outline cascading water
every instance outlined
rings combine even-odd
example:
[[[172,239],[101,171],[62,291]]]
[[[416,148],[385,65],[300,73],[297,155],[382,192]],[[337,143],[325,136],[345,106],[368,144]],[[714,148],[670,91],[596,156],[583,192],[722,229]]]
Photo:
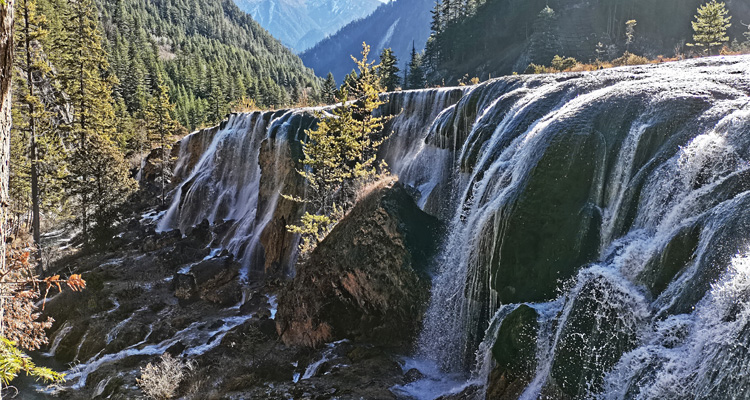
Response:
[[[286,162],[289,141],[298,142],[306,130],[315,122],[310,112],[303,110],[259,112],[247,114],[233,114],[220,127],[196,132],[182,140],[174,176],[184,179],[177,189],[169,209],[159,222],[158,230],[179,229],[184,232],[205,220],[212,224],[228,221],[232,221],[229,232],[216,247],[229,250],[245,266],[245,275],[249,269],[262,269],[262,255],[259,248],[261,234],[273,216],[286,176],[276,171],[286,169],[278,164]],[[262,198],[260,191],[263,184],[260,164],[261,146],[264,141],[273,141],[271,152],[272,162],[263,177],[269,180],[272,189],[267,198]],[[282,268],[288,273],[291,266],[287,265]]]
[[[526,303],[548,312],[539,314],[536,365],[520,398],[559,397],[682,398],[650,386],[667,374],[671,380],[663,388],[675,391],[673,372],[667,372],[679,355],[665,361],[656,350],[643,350],[654,336],[672,344],[681,332],[664,333],[680,321],[684,334],[698,328],[701,297],[714,297],[717,288],[710,285],[729,266],[729,257],[746,246],[748,216],[741,210],[748,190],[748,134],[750,130],[749,57],[577,74],[502,79],[472,90],[434,124],[427,143],[451,151],[454,172],[448,184],[455,200],[449,231],[438,259],[431,300],[417,352],[419,358],[433,360],[446,371],[464,371],[477,365],[474,354],[480,343],[495,340],[484,336],[491,317],[502,304]],[[718,372],[710,363],[722,364],[719,349],[710,358],[691,357],[695,365],[685,366],[681,377],[682,397],[698,392],[689,378],[700,374],[707,384],[726,387],[705,397],[727,396],[727,374]],[[721,340],[729,353],[732,341],[748,344],[738,331]],[[477,115],[470,125],[458,122],[468,116]]]
[[[490,372],[503,366],[492,353],[508,319],[524,321],[533,315],[532,368],[517,375],[518,398],[709,398],[746,397],[745,373],[750,360],[745,349],[750,346],[746,238],[750,237],[750,74],[750,57],[727,57],[598,71],[594,73],[508,77],[469,87],[391,93],[383,113],[398,114],[388,126],[394,133],[381,152],[400,181],[416,189],[418,206],[446,221],[447,233],[434,263],[432,295],[414,360],[425,360],[453,377],[459,376],[487,390]],[[211,223],[234,220],[223,245],[250,267],[259,256],[261,232],[277,218],[278,193],[288,186],[293,167],[259,169],[263,157],[283,160],[289,145],[314,123],[311,113],[303,111],[234,115],[208,139],[184,139],[178,163],[185,178],[159,227],[187,229],[207,218]],[[419,381],[397,390],[418,398],[434,398]],[[199,150],[186,151],[191,140]]]

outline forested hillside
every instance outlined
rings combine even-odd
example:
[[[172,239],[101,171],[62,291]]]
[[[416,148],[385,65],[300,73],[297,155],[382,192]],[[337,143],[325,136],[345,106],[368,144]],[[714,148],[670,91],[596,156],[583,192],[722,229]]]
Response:
[[[626,50],[650,58],[662,55],[668,57],[689,53],[692,49],[685,44],[691,42],[693,31],[691,26],[696,10],[705,0],[598,0],[594,1],[572,0],[529,0],[522,2],[511,0],[441,0],[437,6],[431,28],[431,35],[425,56],[432,83],[454,83],[466,74],[484,79],[514,72],[523,72],[530,63],[548,65],[555,55],[575,58],[586,63],[598,58],[608,60],[621,56]],[[726,5],[732,18],[728,36],[741,42],[750,22],[750,2],[743,0],[727,0]],[[626,21],[636,21],[632,43],[626,43]]]
[[[349,59],[350,55],[359,54],[363,41],[372,46],[373,53],[378,54],[385,48],[391,48],[404,67],[413,45],[421,52],[429,35],[430,11],[434,4],[434,0],[396,0],[380,6],[377,10],[367,17],[349,24],[344,27],[335,34],[325,39],[300,55],[306,66],[312,68],[318,76],[322,77],[331,72],[339,83],[354,69],[355,65]]]
[[[40,233],[61,221],[74,221],[80,230],[79,239],[86,243],[92,240],[110,241],[107,231],[115,225],[135,185],[133,180],[147,155],[162,168],[170,162],[169,147],[176,138],[195,128],[218,123],[232,110],[279,107],[311,103],[319,97],[319,79],[292,53],[228,0],[218,2],[207,0],[107,1],[97,3],[93,0],[23,0],[16,3],[15,40],[17,53],[14,79],[11,184],[12,220],[9,224],[13,232],[32,231],[35,243],[40,243]],[[168,176],[162,172],[160,196]]]
[[[176,118],[189,129],[208,123],[216,123],[225,115],[231,102],[246,96],[260,106],[271,108],[302,101],[305,96],[314,96],[319,86],[314,76],[293,53],[270,35],[230,0],[213,1],[207,0],[141,0],[127,1],[102,1],[102,20],[110,52],[113,72],[120,78],[121,84],[116,91],[124,99],[129,112],[137,111],[143,102],[143,93],[148,94],[150,86],[162,72],[176,106]]]

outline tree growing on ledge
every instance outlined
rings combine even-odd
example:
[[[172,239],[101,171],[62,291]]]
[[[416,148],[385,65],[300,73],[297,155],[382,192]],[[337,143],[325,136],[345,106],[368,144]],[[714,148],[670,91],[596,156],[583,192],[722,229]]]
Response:
[[[730,40],[727,34],[728,27],[731,27],[731,16],[727,16],[728,12],[725,3],[714,0],[698,8],[696,16],[695,14],[696,21],[692,22],[692,26],[694,31],[693,39],[695,43],[688,43],[687,46],[702,48],[704,52],[713,53],[712,51]]]
[[[286,226],[290,232],[300,234],[302,238],[300,249],[303,258],[316,247],[353,205],[354,196],[359,188],[386,172],[387,167],[384,162],[376,163],[376,156],[379,148],[387,136],[382,130],[389,117],[375,116],[373,112],[385,103],[380,98],[382,89],[377,71],[379,67],[374,61],[368,61],[370,47],[363,42],[362,59],[353,58],[359,74],[341,89],[339,97],[341,105],[331,110],[330,114],[318,115],[320,119],[316,129],[306,130],[307,142],[303,144],[303,169],[297,171],[308,183],[306,198],[300,198],[284,195],[286,199],[306,203],[306,211],[298,224]]]

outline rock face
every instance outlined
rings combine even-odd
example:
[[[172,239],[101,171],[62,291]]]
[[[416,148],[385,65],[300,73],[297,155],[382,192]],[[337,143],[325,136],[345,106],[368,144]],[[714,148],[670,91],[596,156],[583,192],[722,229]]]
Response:
[[[237,279],[240,265],[229,255],[221,257],[205,260],[191,267],[188,273],[176,273],[174,278],[175,288],[175,296],[181,300],[188,301],[199,298],[223,306],[232,306],[241,300],[241,289]]]
[[[326,342],[346,338],[396,345],[408,342],[421,326],[420,321],[428,295],[429,281],[425,273],[425,264],[430,258],[440,231],[439,221],[419,210],[401,183],[380,184],[366,195],[313,252],[308,261],[298,267],[296,279],[280,294],[277,321],[277,329],[286,345],[317,346]]]
[[[523,304],[510,313],[503,321],[498,332],[496,340],[492,349],[493,357],[497,364],[496,368],[491,373],[488,384],[487,399],[513,399],[518,398],[532,378],[536,367],[536,342],[538,330],[537,313],[533,308]]]
[[[287,273],[288,266],[292,265],[297,241],[291,233],[285,227],[294,222],[300,214],[301,208],[298,203],[280,197],[280,189],[285,194],[299,197],[304,196],[305,182],[296,170],[303,167],[299,161],[302,157],[301,137],[297,137],[303,128],[314,126],[315,120],[311,116],[301,115],[295,122],[302,128],[285,132],[275,131],[261,143],[258,160],[262,173],[260,179],[258,199],[258,216],[272,215],[260,235],[260,242],[263,248],[263,271],[267,277]],[[295,136],[283,136],[284,133]]]

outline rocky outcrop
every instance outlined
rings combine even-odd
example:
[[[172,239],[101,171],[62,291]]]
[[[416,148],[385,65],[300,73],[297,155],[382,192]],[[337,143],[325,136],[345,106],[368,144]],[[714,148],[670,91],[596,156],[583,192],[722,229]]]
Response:
[[[260,180],[258,215],[262,216],[272,212],[272,217],[261,232],[260,239],[264,254],[263,269],[264,275],[271,276],[286,272],[285,268],[293,264],[294,251],[297,242],[294,235],[287,230],[286,226],[297,220],[302,208],[300,204],[283,198],[278,191],[282,188],[283,194],[300,197],[304,195],[305,182],[296,170],[302,167],[297,160],[301,157],[301,142],[284,138],[270,137],[262,142],[259,155],[259,162],[262,173]]]
[[[536,345],[538,330],[537,311],[527,305],[523,304],[518,307],[503,320],[498,332],[495,343],[492,349],[493,358],[497,364],[490,375],[487,390],[487,399],[507,400],[518,398],[533,377],[536,366]]]
[[[277,330],[286,344],[312,346],[339,339],[348,338],[394,345],[408,343],[417,331],[428,295],[429,280],[424,272],[425,264],[430,258],[440,230],[438,221],[420,210],[414,203],[404,186],[398,183],[384,183],[373,188],[313,251],[308,261],[298,267],[296,279],[280,294],[277,321]]]
[[[175,286],[175,296],[179,299],[185,301],[191,301],[199,298],[221,306],[230,306],[238,303],[242,297],[240,285],[238,279],[240,265],[235,261],[231,255],[225,255],[221,257],[205,260],[191,267],[187,273],[176,273],[173,279]]]
[[[187,178],[204,153],[211,144],[216,134],[220,130],[220,126],[203,129],[192,133],[176,143],[172,148],[171,153],[171,158],[181,160],[174,167],[174,174],[171,181],[172,185],[177,185]]]

